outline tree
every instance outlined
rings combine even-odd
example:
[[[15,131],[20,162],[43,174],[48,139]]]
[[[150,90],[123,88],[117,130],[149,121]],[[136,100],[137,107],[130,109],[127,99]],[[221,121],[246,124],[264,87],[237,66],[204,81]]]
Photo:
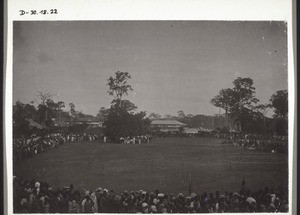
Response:
[[[153,113],[149,114],[149,119],[153,120],[157,119],[161,119],[161,115],[156,113]]]
[[[271,96],[270,101],[270,105],[273,109],[275,114],[274,113],[275,123],[275,131],[280,135],[287,135],[288,133],[288,91],[286,90],[279,90]]]
[[[267,118],[266,115],[267,113],[270,109],[270,105],[268,104],[260,104],[255,107],[255,108],[257,112],[258,117],[260,117],[262,119],[263,123],[263,129],[265,133],[267,131],[266,118]]]
[[[40,104],[45,105],[45,104],[48,99],[52,99],[53,97],[53,95],[50,91],[46,90],[44,91],[38,91],[37,96],[40,101],[41,102],[37,102]]]
[[[111,104],[112,104],[111,109],[111,111],[115,111],[120,113],[121,112],[125,112],[133,114],[134,112],[137,108],[133,103],[128,100],[122,100],[114,99]]]
[[[163,116],[165,117],[163,118],[168,119],[172,119],[177,118],[169,114],[167,114]]]
[[[96,116],[96,120],[97,119],[100,121],[105,121],[107,118],[108,113],[109,115],[109,110],[104,107],[101,107]]]
[[[112,140],[118,142],[121,137],[133,136],[145,134],[150,124],[150,120],[145,117],[147,113],[143,112],[135,113],[137,107],[131,102],[129,100],[123,99],[128,93],[128,92],[133,90],[131,86],[128,83],[128,79],[131,79],[131,75],[126,72],[119,72],[119,71],[115,73],[115,77],[110,77],[107,84],[109,87],[108,94],[114,97],[113,98],[110,109],[107,110],[103,109],[101,110],[105,112],[105,120],[104,124],[105,128],[105,134]]]
[[[131,75],[127,72],[122,72],[118,71],[115,73],[115,77],[110,77],[107,84],[109,87],[108,93],[112,96],[117,100],[122,100],[123,96],[128,95],[128,92],[133,90],[131,86],[126,82],[130,79],[131,79]]]
[[[238,123],[240,132],[241,131],[248,131],[244,128],[251,118],[251,116],[255,107],[254,105],[259,101],[255,96],[255,88],[253,85],[253,80],[250,78],[243,78],[239,77],[233,81],[233,86],[234,84],[233,90],[232,105],[231,103],[230,112],[231,116],[235,118]]]
[[[215,106],[221,108],[225,110],[225,115],[226,125],[227,129],[229,127],[228,122],[228,114],[229,108],[233,105],[233,101],[234,93],[233,89],[227,88],[228,89],[224,89],[220,90],[219,94],[213,98],[211,99],[211,103]]]
[[[28,137],[33,133],[34,129],[29,126],[29,123],[30,122],[26,121],[30,119],[35,120],[36,115],[36,109],[33,105],[29,104],[24,104],[19,101],[17,101],[13,107],[13,136],[16,137],[22,137],[20,136]]]
[[[240,131],[247,131],[247,124],[254,114],[255,105],[259,100],[255,96],[255,88],[253,85],[253,80],[250,78],[245,78],[239,77],[233,81],[233,88],[222,89],[219,94],[212,99],[211,102],[214,106],[225,109],[225,114],[236,120],[235,121],[238,125]],[[228,128],[228,117],[226,117],[227,126]]]
[[[187,114],[186,117],[189,118],[193,118],[195,116],[192,114]]]
[[[270,100],[270,104],[271,106],[274,110],[275,114],[274,116],[279,118],[286,119],[287,119],[288,115],[288,94],[287,90],[279,90],[271,96]]]
[[[75,104],[73,103],[69,103],[70,112],[71,116],[76,116]]]
[[[178,111],[178,118],[180,119],[184,119],[185,117],[184,111],[182,110],[180,111]]]

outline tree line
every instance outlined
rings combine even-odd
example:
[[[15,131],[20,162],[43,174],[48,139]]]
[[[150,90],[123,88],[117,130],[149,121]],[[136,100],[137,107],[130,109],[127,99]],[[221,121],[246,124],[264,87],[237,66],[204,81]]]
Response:
[[[69,111],[66,111],[62,108],[65,108],[65,103],[62,101],[55,102],[53,98],[54,96],[47,90],[43,91],[38,91],[37,95],[35,100],[25,104],[19,101],[16,102],[13,106],[13,133],[14,137],[28,137],[33,134],[37,134],[42,135],[46,132],[51,132],[58,129],[54,128],[55,121],[53,119],[59,120],[61,119],[71,121],[79,117],[84,117],[93,118],[92,115],[85,114],[79,111],[76,111],[74,103],[69,103]],[[71,126],[67,129],[71,131],[69,132],[83,130],[84,126],[86,128],[85,124],[83,126]],[[35,126],[32,126],[31,122],[35,122]]]
[[[30,119],[40,124],[45,128],[53,128],[54,123],[53,119],[64,119],[71,120],[82,117],[103,121],[104,129],[103,133],[113,141],[118,141],[121,137],[136,136],[142,135],[149,132],[151,120],[156,119],[162,119],[161,115],[152,112],[147,118],[145,111],[137,112],[137,106],[125,98],[133,89],[129,83],[131,76],[128,72],[123,72],[117,71],[115,75],[107,79],[108,93],[112,98],[109,108],[101,107],[96,117],[75,110],[75,103],[69,103],[69,111],[64,111],[65,103],[62,101],[55,102],[52,95],[49,91],[39,92],[35,101],[25,104],[18,101],[13,105],[13,131],[14,137],[29,136],[34,133],[42,132],[46,129],[39,129],[30,125]],[[175,119],[187,124],[190,127],[206,127],[209,123],[213,128],[213,124],[225,124],[224,128],[221,129],[230,131],[233,126],[238,130],[245,133],[276,133],[283,135],[287,135],[288,115],[288,94],[287,90],[280,90],[274,93],[267,104],[260,104],[256,97],[254,84],[252,78],[245,78],[239,77],[233,81],[233,88],[221,89],[217,95],[210,100],[211,104],[225,111],[224,117],[219,115],[211,117],[200,115],[184,114],[183,110],[178,111],[178,116],[167,115],[163,118],[170,119]],[[69,130],[77,132],[82,131],[88,127],[84,125],[80,127],[71,126]],[[272,108],[274,112],[273,118],[266,117],[266,113]]]
[[[252,78],[245,78],[239,77],[233,81],[233,87],[220,90],[218,95],[212,98],[210,102],[215,106],[225,110],[225,117],[228,121],[229,118],[233,120],[238,125],[239,131],[246,133],[262,133],[275,132],[281,135],[287,135],[288,115],[288,94],[287,90],[281,90],[277,91],[272,95],[267,104],[259,104],[259,99],[256,98],[254,84]],[[272,121],[266,115],[269,109],[273,109],[274,113]],[[270,123],[271,121],[275,124],[275,128],[270,128]]]

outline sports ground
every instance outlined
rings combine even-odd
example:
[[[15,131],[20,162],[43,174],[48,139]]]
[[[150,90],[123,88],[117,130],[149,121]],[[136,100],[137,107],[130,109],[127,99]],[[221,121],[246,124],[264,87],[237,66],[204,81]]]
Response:
[[[157,188],[160,192],[188,194],[190,186],[191,191],[199,193],[220,191],[221,192],[230,191],[234,192],[239,191],[242,179],[245,178],[246,184],[252,191],[269,186],[282,186],[287,187],[288,181],[288,159],[286,154],[275,154],[250,150],[229,144],[221,144],[221,139],[199,137],[189,138],[179,138],[155,138],[148,144],[125,145],[108,143],[96,143],[82,142],[66,143],[56,148],[22,161],[14,165],[14,175],[27,179],[35,178],[37,180],[46,181],[55,188],[61,188],[72,183],[76,189],[80,188],[92,190],[99,187],[120,192],[126,190],[140,190],[153,191]]]

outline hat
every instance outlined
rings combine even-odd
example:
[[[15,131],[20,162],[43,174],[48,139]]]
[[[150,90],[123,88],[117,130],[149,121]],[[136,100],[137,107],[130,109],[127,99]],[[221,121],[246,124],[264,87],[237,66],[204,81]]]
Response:
[[[142,207],[144,208],[148,206],[148,204],[144,202],[143,204],[142,202]]]
[[[157,212],[157,209],[155,205],[153,205],[150,207],[150,211],[153,212]]]
[[[147,192],[145,191],[143,191],[142,194],[146,195]]]
[[[163,193],[159,193],[158,196],[158,197],[162,197],[160,198],[164,197],[164,194]]]
[[[178,194],[179,197],[183,197],[183,194],[181,193]]]
[[[37,182],[34,184],[36,185],[34,186],[39,188],[40,187],[40,183],[38,182]]]
[[[107,189],[103,189],[104,192],[108,192],[108,190]]]

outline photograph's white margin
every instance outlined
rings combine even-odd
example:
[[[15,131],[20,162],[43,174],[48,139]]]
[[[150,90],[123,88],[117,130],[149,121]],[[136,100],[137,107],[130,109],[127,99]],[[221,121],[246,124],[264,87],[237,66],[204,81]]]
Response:
[[[12,193],[13,195],[12,176],[12,108],[13,104],[12,93],[13,49],[12,51],[13,25],[13,21],[38,20],[42,21],[75,20],[226,20],[230,21],[239,20],[257,21],[262,20],[269,21],[286,21],[288,33],[288,78],[289,112],[289,204],[289,214],[293,214],[297,211],[290,206],[296,206],[294,193],[297,189],[291,185],[297,183],[293,181],[295,172],[294,147],[295,142],[294,135],[295,91],[295,79],[293,42],[292,5],[292,0],[200,0],[127,0],[88,0],[90,1],[81,0],[6,0],[7,12],[7,19],[5,24],[7,28],[6,39],[7,44],[4,80],[5,92],[4,117],[5,129],[4,152],[6,156],[6,160],[4,168],[8,171],[6,176],[7,187],[5,187],[7,194],[7,214],[13,214]],[[27,11],[34,10],[40,11],[45,9],[47,10],[54,9],[58,9],[58,14],[39,15],[33,16],[29,15],[19,16],[19,10],[23,10]]]

